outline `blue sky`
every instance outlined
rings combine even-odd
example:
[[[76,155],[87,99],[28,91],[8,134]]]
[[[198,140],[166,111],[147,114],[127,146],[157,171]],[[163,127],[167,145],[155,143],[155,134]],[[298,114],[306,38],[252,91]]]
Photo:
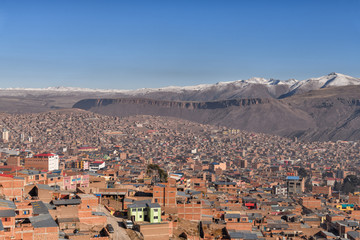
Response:
[[[312,77],[318,77],[335,71],[360,78],[360,0],[337,1],[325,0],[308,1],[246,0],[159,0],[99,1],[85,0],[41,1],[1,0],[0,5],[0,88],[11,87],[36,87],[65,86],[99,88],[133,89],[145,87],[181,86],[260,77],[283,79],[295,78],[300,80]]]

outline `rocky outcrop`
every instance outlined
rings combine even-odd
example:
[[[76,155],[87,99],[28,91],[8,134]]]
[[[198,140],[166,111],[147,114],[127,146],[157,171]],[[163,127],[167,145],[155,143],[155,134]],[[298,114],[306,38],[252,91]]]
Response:
[[[89,110],[96,107],[97,108],[106,106],[111,105],[122,105],[126,104],[143,105],[153,106],[165,108],[175,108],[192,110],[199,109],[216,109],[227,108],[233,106],[243,107],[258,104],[270,103],[270,99],[261,99],[257,98],[253,99],[235,99],[219,101],[198,102],[192,101],[169,101],[149,99],[133,98],[120,98],[116,99],[88,99],[82,100],[74,104],[73,108],[78,108],[86,110]]]

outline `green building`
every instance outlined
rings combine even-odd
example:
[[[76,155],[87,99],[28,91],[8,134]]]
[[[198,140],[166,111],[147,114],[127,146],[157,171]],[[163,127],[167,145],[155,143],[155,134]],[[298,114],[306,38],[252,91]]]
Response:
[[[152,223],[160,223],[161,221],[161,208],[159,204],[157,203],[152,203],[149,201],[136,201],[132,204],[128,205],[128,218],[134,221],[135,222],[142,221],[146,221]]]

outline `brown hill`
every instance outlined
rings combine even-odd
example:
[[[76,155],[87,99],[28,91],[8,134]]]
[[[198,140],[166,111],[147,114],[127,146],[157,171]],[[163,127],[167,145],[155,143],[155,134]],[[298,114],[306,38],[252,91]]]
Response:
[[[312,141],[317,140],[323,141],[332,140],[356,140],[360,139],[360,86],[347,86],[345,87],[336,87],[318,90],[280,100],[272,99],[240,99],[206,102],[167,101],[146,99],[88,99],[77,102],[73,107],[83,109],[102,114],[124,117],[134,115],[143,115],[170,116],[189,120],[201,123],[220,125],[250,131],[281,135],[281,136],[296,137],[306,140]]]

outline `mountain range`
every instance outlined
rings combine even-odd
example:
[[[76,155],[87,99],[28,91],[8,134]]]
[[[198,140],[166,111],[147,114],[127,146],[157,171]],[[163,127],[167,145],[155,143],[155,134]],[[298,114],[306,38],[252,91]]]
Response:
[[[117,116],[144,115],[170,116],[202,123],[220,125],[250,131],[267,133],[290,137],[295,137],[308,141],[347,140],[360,140],[360,79],[338,73],[331,73],[326,76],[299,81],[294,79],[283,81],[273,79],[255,78],[230,82],[223,82],[183,87],[169,87],[154,89],[122,90],[108,90],[60,87],[40,89],[0,89],[0,111],[15,113],[47,111],[51,109],[74,107],[98,113]]]
[[[85,88],[63,87],[33,88],[0,88],[0,97],[42,97],[57,98],[64,97],[68,98],[75,97],[80,98],[92,97],[96,98],[101,97],[136,97],[167,100],[190,101],[209,101],[244,98],[283,98],[297,94],[328,87],[354,85],[360,85],[360,79],[338,73],[332,73],[318,78],[312,78],[301,81],[295,79],[291,79],[284,81],[272,79],[258,78],[251,78],[247,80],[242,80],[227,82],[219,82],[215,84],[206,84],[182,87],[176,86],[170,86],[162,88],[146,88],[134,90],[104,89],[93,89]]]

